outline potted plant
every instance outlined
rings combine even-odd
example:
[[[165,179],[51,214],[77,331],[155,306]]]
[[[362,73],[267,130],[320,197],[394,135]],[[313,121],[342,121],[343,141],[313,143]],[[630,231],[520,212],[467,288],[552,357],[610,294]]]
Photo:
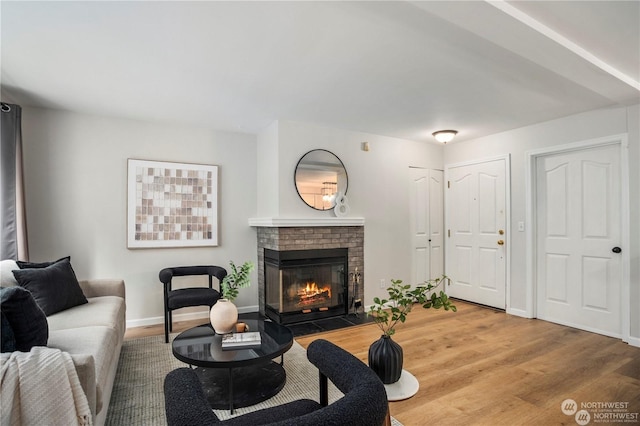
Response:
[[[391,280],[392,285],[386,289],[389,295],[389,299],[374,298],[374,303],[369,307],[368,314],[372,316],[375,322],[383,333],[380,339],[370,346],[368,355],[369,365],[378,375],[385,384],[395,383],[399,379],[402,372],[403,356],[402,348],[395,342],[391,338],[398,323],[404,323],[415,304],[419,303],[424,309],[441,309],[456,312],[457,308],[451,301],[443,290],[436,292],[437,288],[445,283],[450,284],[450,280],[445,274],[440,277],[428,280],[412,289],[410,285],[403,285],[401,280]]]
[[[221,283],[222,297],[232,302],[238,295],[238,289],[241,288],[247,287],[251,284],[250,279],[250,274],[254,268],[254,264],[249,261],[246,262],[239,268],[235,265],[233,261],[230,261],[230,268],[231,272],[228,273]]]
[[[250,274],[254,268],[254,264],[249,261],[245,262],[238,268],[233,261],[230,261],[230,272],[226,275],[221,284],[221,288],[222,298],[217,301],[212,307],[210,313],[210,321],[216,333],[220,334],[224,334],[232,332],[237,322],[238,316],[237,308],[233,303],[238,294],[240,288],[248,287],[251,284],[250,279]]]

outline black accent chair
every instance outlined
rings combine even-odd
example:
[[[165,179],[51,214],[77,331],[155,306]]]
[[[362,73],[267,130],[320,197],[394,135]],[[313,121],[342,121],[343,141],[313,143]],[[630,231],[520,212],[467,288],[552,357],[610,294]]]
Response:
[[[187,266],[166,268],[161,270],[158,277],[164,286],[164,312],[165,344],[169,341],[169,334],[172,330],[172,311],[181,308],[195,306],[212,306],[221,298],[221,294],[218,290],[213,288],[213,277],[217,278],[220,285],[228,273],[223,267],[208,265],[210,266]],[[195,275],[208,275],[208,287],[194,287],[172,290],[172,278],[179,276],[193,276]]]
[[[387,395],[383,384],[376,374],[365,364],[349,353],[337,346],[325,340],[320,339],[312,342],[308,347],[307,354],[309,361],[319,369],[320,402],[304,399],[253,412],[222,421],[213,413],[207,401],[196,373],[191,368],[180,368],[172,371],[166,376],[164,384],[166,414],[168,426],[184,426],[217,424],[254,426],[258,425],[285,426],[313,425],[332,426],[377,426],[389,424]],[[328,378],[345,396],[328,405]]]

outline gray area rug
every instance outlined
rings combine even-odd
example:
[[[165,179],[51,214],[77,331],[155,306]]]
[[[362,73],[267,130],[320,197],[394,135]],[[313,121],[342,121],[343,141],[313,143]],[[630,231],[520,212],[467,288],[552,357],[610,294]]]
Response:
[[[165,344],[163,336],[155,336],[124,341],[106,421],[107,425],[166,425],[163,385],[166,374],[174,369],[187,366],[172,355],[171,344]],[[275,396],[257,405],[236,409],[234,416],[304,398],[319,401],[318,378],[317,369],[306,359],[306,350],[295,341],[292,347],[284,356],[284,365],[287,376],[285,387]],[[329,382],[329,401],[333,402],[341,397],[342,393]],[[214,410],[217,416],[222,419],[230,418],[229,410]],[[403,426],[393,418],[391,423],[395,426]]]

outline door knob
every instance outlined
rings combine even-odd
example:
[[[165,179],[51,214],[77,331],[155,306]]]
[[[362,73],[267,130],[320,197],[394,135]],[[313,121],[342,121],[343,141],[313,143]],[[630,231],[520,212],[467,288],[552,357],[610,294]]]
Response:
[[[504,245],[504,240],[498,240],[497,243],[499,245]]]
[[[612,250],[613,253],[621,253],[621,251],[622,251],[620,247],[614,247]]]

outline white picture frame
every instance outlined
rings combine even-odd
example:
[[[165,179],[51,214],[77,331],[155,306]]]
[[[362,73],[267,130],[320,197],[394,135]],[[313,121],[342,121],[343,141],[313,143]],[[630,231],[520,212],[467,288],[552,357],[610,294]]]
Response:
[[[127,170],[127,247],[131,249],[144,248],[192,247],[218,246],[218,166],[209,165],[132,159],[128,159]]]

